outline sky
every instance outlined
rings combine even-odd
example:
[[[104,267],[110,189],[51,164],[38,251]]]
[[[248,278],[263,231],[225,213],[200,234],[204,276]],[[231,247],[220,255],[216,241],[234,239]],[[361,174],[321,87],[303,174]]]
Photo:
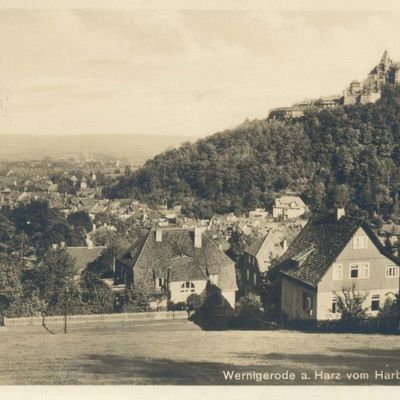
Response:
[[[400,60],[400,11],[293,11],[262,9],[233,10],[125,9],[0,9],[0,134],[58,134],[123,133],[203,136],[236,126],[246,119],[265,118],[272,107],[286,106],[302,99],[341,93],[348,83],[355,78],[362,80],[379,61],[385,48],[394,60]]]

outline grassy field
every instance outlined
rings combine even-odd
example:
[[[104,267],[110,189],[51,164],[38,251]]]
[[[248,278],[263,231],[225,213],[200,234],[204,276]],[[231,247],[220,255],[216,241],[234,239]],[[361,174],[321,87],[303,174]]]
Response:
[[[400,377],[393,376],[390,380],[375,379],[375,371],[394,372],[400,368],[400,336],[341,334],[318,334],[289,331],[237,331],[207,332],[188,321],[160,321],[156,322],[109,323],[102,325],[71,325],[67,335],[63,334],[61,325],[51,327],[57,334],[51,335],[38,326],[11,328],[0,331],[0,384],[285,384],[400,384]],[[249,377],[256,377],[253,372],[264,373],[282,373],[286,371],[294,374],[295,379],[289,381],[266,375],[258,382],[253,379],[231,380],[224,379],[224,372],[250,373]],[[346,376],[347,373],[369,374],[364,376]]]

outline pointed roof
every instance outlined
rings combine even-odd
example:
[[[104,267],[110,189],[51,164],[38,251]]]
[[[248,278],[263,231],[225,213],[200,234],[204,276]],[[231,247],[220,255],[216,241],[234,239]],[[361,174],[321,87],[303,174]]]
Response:
[[[279,265],[282,274],[299,281],[311,287],[316,287],[324,275],[331,265],[340,254],[359,228],[362,227],[370,239],[380,252],[395,263],[396,265],[400,265],[400,259],[387,252],[373,231],[363,220],[344,216],[337,220],[334,215],[329,215],[310,221],[295,239],[281,259]]]
[[[226,256],[224,252],[209,238],[203,233],[202,236],[202,244],[201,248],[194,248],[194,233],[192,229],[175,228],[177,229],[162,229],[162,239],[160,243],[156,241],[155,229],[150,230],[142,237],[124,254],[116,259],[134,269],[139,265],[146,265],[155,271],[162,271],[166,272],[170,269],[171,274],[170,277],[171,281],[191,280],[202,279],[206,280],[208,275],[218,275],[218,286],[222,290],[237,290],[235,270],[234,262]]]
[[[264,244],[267,240],[269,238],[272,236],[272,230],[270,229],[265,235],[261,236],[254,241],[254,242],[250,244],[250,246],[245,249],[245,252],[255,257],[257,257],[258,254]]]
[[[306,206],[302,199],[298,196],[285,195],[275,199],[275,207],[282,207],[287,208],[285,207],[294,208],[305,208]]]
[[[385,50],[382,56],[380,63],[386,65],[390,62],[390,60],[387,50]]]

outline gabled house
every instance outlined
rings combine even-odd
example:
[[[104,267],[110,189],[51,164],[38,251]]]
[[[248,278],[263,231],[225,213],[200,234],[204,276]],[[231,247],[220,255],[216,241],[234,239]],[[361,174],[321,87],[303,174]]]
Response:
[[[273,208],[273,218],[281,218],[284,220],[297,218],[304,214],[307,210],[307,207],[303,201],[299,196],[283,196],[276,199]]]
[[[304,320],[309,319],[324,320],[341,318],[337,305],[339,295],[343,296],[343,290],[350,289],[354,285],[355,291],[367,296],[363,304],[370,316],[376,316],[383,305],[393,297],[393,293],[397,293],[399,289],[399,270],[400,260],[387,252],[382,244],[367,223],[359,219],[345,217],[343,209],[339,209],[336,214],[318,218],[309,222],[291,244],[281,259],[278,265],[281,272],[281,310],[290,319],[297,319]]]
[[[260,283],[261,274],[267,272],[273,261],[279,259],[287,248],[287,244],[286,240],[280,241],[278,237],[273,232],[271,228],[266,234],[258,238],[248,247],[244,251],[241,263],[241,269],[242,281],[245,285],[255,287]]]
[[[184,302],[193,293],[200,294],[204,292],[208,282],[220,288],[222,294],[233,308],[235,304],[235,295],[237,288],[234,264],[216,244],[204,234],[202,228],[186,229],[179,228],[169,229],[150,229],[145,235],[138,239],[128,251],[121,256],[116,258],[115,269],[115,284],[124,284],[147,289],[151,293],[168,293],[170,301],[174,303]]]

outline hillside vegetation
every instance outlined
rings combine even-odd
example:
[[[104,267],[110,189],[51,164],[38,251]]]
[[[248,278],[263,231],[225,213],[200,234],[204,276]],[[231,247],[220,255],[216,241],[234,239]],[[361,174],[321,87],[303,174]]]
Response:
[[[380,100],[374,104],[345,106],[319,111],[310,111],[302,119],[282,121],[254,120],[246,122],[234,129],[215,134],[193,144],[185,143],[179,148],[165,152],[147,161],[143,167],[129,176],[123,177],[119,183],[107,191],[109,197],[135,197],[154,204],[166,202],[170,204],[181,203],[185,213],[199,217],[208,217],[214,213],[243,212],[257,206],[269,208],[278,193],[291,191],[300,194],[312,210],[321,210],[344,205],[352,215],[366,214],[371,218],[376,215],[386,220],[399,218],[398,194],[400,189],[400,87],[386,86]]]

